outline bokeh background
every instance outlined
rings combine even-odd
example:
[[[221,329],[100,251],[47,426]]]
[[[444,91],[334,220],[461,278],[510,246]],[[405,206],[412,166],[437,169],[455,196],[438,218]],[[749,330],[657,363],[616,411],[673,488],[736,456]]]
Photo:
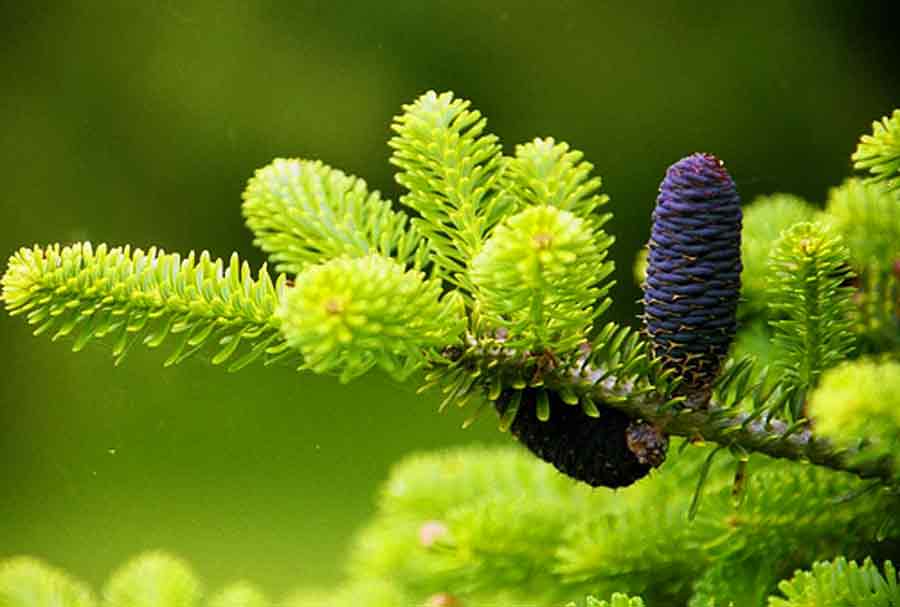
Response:
[[[400,195],[387,161],[390,118],[423,91],[452,89],[482,110],[508,149],[537,135],[553,135],[583,150],[596,167],[612,200],[619,282],[613,316],[633,319],[639,294],[630,277],[631,261],[646,237],[655,191],[667,165],[692,151],[713,151],[725,159],[745,199],[775,191],[791,191],[818,202],[851,171],[849,158],[859,134],[900,103],[897,38],[886,13],[891,2],[764,1],[760,2],[420,2],[262,2],[147,0],[140,2],[0,2],[0,253],[6,257],[20,245],[85,239],[186,251],[205,248],[222,257],[236,250],[256,265],[263,263],[239,214],[240,193],[251,173],[277,155],[316,157],[359,176],[394,200]],[[0,557],[24,553],[40,556],[98,585],[116,564],[146,548],[164,548],[188,558],[211,586],[244,576],[277,595],[300,585],[328,585],[339,579],[350,539],[371,513],[378,486],[396,460],[408,452],[473,441],[506,441],[490,419],[462,432],[459,413],[435,414],[436,399],[376,375],[347,386],[285,367],[253,367],[233,376],[198,359],[163,371],[164,352],[136,351],[117,369],[102,343],[73,356],[63,344],[32,338],[22,319],[0,316]]]

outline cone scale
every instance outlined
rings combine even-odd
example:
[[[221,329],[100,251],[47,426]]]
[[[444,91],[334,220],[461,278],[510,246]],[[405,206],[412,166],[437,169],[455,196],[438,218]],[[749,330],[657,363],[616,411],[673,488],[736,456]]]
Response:
[[[741,210],[739,197],[734,182],[721,161],[713,155],[697,153],[685,158],[670,166],[662,183],[654,212],[643,300],[645,329],[651,340],[653,352],[683,380],[678,392],[689,397],[705,398],[709,392],[734,337],[736,329],[736,311],[740,293]]]

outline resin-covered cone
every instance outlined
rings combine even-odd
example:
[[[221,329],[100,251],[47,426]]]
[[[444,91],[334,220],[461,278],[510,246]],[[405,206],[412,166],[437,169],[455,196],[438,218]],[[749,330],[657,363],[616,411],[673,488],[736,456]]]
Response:
[[[689,395],[707,394],[732,341],[736,330],[736,310],[740,292],[741,261],[740,256],[741,213],[740,200],[733,181],[720,160],[710,154],[694,154],[670,166],[662,183],[654,212],[643,301],[645,328],[652,341],[654,353],[683,380],[679,392]]]

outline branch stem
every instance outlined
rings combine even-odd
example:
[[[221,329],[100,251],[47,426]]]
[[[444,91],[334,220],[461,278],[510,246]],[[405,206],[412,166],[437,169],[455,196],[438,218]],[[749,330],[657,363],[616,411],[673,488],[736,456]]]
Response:
[[[865,445],[849,448],[839,447],[823,437],[816,436],[806,419],[791,423],[774,417],[769,413],[750,413],[734,407],[726,407],[711,397],[695,398],[674,405],[661,392],[637,385],[632,381],[623,381],[600,366],[593,366],[582,358],[573,366],[563,365],[538,371],[542,384],[552,390],[570,392],[624,412],[634,419],[642,419],[654,424],[669,435],[685,437],[690,440],[712,442],[727,447],[736,447],[746,452],[758,452],[772,457],[806,462],[853,474],[864,479],[877,479],[887,484],[896,484],[897,478],[894,459],[888,456],[875,457],[867,453]],[[457,364],[470,365],[481,370],[480,377],[484,379],[495,375],[526,377],[532,374],[535,358],[498,345],[481,343],[469,336],[468,350],[453,357]]]

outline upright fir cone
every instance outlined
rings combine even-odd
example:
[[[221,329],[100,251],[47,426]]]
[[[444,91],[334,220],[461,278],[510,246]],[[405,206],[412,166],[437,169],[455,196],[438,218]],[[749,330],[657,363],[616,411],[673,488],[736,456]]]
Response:
[[[678,390],[681,394],[703,398],[707,395],[736,332],[736,310],[740,292],[741,260],[740,256],[741,220],[740,199],[732,179],[719,159],[712,155],[697,153],[680,160],[669,168],[661,184],[653,219],[643,303],[645,328],[651,339],[653,352],[684,381]]]

